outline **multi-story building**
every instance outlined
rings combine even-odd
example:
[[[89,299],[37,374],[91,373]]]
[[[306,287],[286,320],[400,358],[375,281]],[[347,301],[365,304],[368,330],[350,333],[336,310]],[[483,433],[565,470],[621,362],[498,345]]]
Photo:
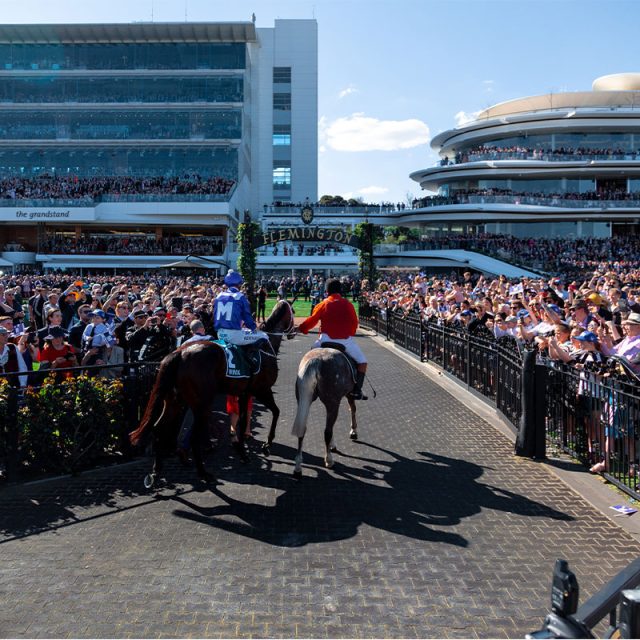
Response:
[[[273,28],[256,28],[253,22],[224,23],[42,24],[0,26],[0,247],[5,265],[38,265],[46,268],[97,269],[154,268],[189,254],[200,254],[228,264],[237,225],[244,211],[261,211],[265,203],[317,200],[317,25],[315,20],[276,20]]]
[[[431,144],[441,157],[437,166],[413,172],[410,176],[425,189],[436,194],[418,200],[410,217],[427,233],[450,230],[495,232],[523,236],[603,236],[640,232],[640,72],[603,76],[594,82],[592,91],[550,94],[518,99],[493,106],[478,114],[472,122],[436,135]]]

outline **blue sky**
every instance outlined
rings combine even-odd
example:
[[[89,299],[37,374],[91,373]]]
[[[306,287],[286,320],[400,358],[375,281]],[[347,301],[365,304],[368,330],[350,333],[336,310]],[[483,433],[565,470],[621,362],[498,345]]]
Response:
[[[359,197],[371,202],[387,201],[406,202],[408,195],[421,196],[420,187],[408,178],[410,172],[433,164],[437,158],[428,143],[430,138],[482,109],[505,100],[551,92],[589,90],[596,76],[640,70],[638,35],[640,0],[281,0],[276,2],[257,0],[0,0],[3,23],[177,21],[248,21],[255,12],[258,27],[271,27],[275,18],[316,18],[319,30],[319,193]]]

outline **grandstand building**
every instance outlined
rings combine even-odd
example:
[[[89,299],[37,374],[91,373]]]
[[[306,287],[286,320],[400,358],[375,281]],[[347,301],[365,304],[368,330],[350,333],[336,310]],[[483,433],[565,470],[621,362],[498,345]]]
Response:
[[[276,20],[273,28],[257,28],[253,22],[221,23],[44,24],[0,25],[0,244],[3,268],[26,265],[40,268],[109,269],[123,270],[157,268],[195,253],[219,261],[221,268],[233,261],[236,228],[245,211],[260,212],[265,203],[317,200],[317,24],[315,20]]]
[[[603,237],[640,232],[640,72],[603,76],[594,81],[592,91],[550,94],[518,99],[493,106],[478,114],[474,120],[458,128],[442,132],[434,137],[431,144],[442,158],[437,166],[412,172],[411,177],[424,189],[437,194],[420,199],[407,219],[420,226],[426,234],[453,231],[505,233],[521,237],[550,236],[590,236]]]

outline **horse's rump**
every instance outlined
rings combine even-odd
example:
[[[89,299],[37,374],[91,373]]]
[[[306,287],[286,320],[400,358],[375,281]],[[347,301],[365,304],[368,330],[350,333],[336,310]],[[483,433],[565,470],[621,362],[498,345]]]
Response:
[[[311,405],[318,397],[325,406],[338,405],[343,397],[352,389],[354,384],[352,368],[345,354],[335,349],[321,347],[310,350],[301,360],[296,381],[296,396],[298,403],[296,415],[292,429],[292,434],[298,437],[303,437],[306,430],[306,426]]]

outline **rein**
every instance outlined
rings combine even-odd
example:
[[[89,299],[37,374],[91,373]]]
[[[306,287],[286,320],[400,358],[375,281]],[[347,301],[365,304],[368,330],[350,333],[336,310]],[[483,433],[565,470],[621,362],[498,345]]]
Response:
[[[283,331],[279,332],[275,332],[267,331],[265,326],[265,331],[268,335],[277,336],[285,336],[288,338],[291,336],[295,335],[295,326],[294,315],[293,310],[290,303],[286,299],[282,299],[289,309],[290,315],[290,321],[288,327]]]

